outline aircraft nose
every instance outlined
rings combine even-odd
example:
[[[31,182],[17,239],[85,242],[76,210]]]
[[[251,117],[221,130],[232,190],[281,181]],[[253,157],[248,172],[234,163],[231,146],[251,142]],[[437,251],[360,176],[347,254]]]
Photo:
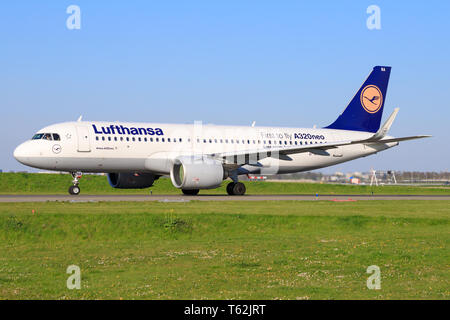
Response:
[[[14,158],[19,162],[24,165],[36,168],[52,170],[55,168],[55,160],[44,150],[50,146],[48,145],[43,147],[38,141],[30,140],[23,143],[16,147],[13,154]]]
[[[16,147],[13,154],[14,158],[21,163],[26,164],[27,162],[27,158],[29,158],[31,154],[30,155],[29,145],[28,147],[26,142],[25,142]]]
[[[15,157],[17,161],[21,162],[23,162],[19,160],[23,160],[27,156],[26,147],[25,148],[24,143],[18,145],[16,149],[14,151],[14,159]]]

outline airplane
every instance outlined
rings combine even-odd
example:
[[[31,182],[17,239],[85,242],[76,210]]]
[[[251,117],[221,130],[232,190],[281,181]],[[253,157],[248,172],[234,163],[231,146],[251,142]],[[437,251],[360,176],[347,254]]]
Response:
[[[200,122],[189,124],[139,123],[82,121],[81,116],[77,121],[54,124],[41,129],[29,140],[19,145],[14,152],[14,157],[22,164],[36,168],[71,173],[73,180],[68,193],[74,195],[80,194],[79,184],[82,173],[106,173],[110,184],[113,188],[134,189],[151,187],[162,175],[169,175],[173,186],[179,189],[186,195],[197,195],[199,190],[218,188],[225,179],[232,179],[227,188],[228,195],[245,195],[246,186],[239,180],[239,176],[251,174],[277,174],[301,172],[330,166],[374,154],[398,145],[401,141],[430,137],[423,135],[395,138],[387,134],[399,110],[395,109],[389,118],[380,126],[391,69],[387,66],[375,66],[348,105],[333,123],[323,128],[301,128],[259,127],[253,122],[251,126],[230,126],[204,125]]]

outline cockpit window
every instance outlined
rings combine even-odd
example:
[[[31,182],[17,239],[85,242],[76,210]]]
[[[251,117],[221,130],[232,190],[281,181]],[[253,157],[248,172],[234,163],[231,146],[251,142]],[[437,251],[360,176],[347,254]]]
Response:
[[[36,133],[32,138],[32,140],[40,140],[40,139],[52,141],[52,140],[56,141],[60,141],[60,135],[55,133]]]
[[[40,133],[36,134],[32,137],[32,140],[37,140],[42,139],[42,138],[44,134]]]

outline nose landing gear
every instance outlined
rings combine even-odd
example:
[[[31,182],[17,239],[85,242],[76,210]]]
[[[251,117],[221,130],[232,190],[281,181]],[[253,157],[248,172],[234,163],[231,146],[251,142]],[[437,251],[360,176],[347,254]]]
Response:
[[[81,190],[80,191],[79,183],[79,179],[82,177],[82,173],[80,172],[71,172],[72,178],[73,176],[73,182],[72,180],[73,185],[69,187],[68,192],[72,195],[79,195]]]

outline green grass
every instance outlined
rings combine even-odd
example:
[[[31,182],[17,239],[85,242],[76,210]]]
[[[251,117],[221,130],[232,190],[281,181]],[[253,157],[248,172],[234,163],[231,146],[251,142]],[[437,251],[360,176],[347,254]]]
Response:
[[[245,182],[247,189],[247,194],[317,194],[371,194],[372,192],[379,195],[386,194],[406,194],[415,195],[419,194],[428,195],[450,195],[450,188],[440,187],[425,187],[389,185],[375,187],[351,185],[340,185],[313,183],[279,182]],[[67,194],[67,190],[71,183],[72,177],[68,174],[40,174],[18,173],[0,173],[0,194]],[[111,188],[108,183],[106,176],[86,175],[82,177],[80,186],[82,190],[82,194],[148,194],[150,189],[139,189],[135,190],[117,189]],[[154,194],[180,194],[181,192],[172,185],[170,179],[162,178],[155,182],[155,184],[151,189]],[[226,194],[226,184],[230,181],[224,181],[221,188],[210,190],[202,190],[201,194]]]
[[[267,299],[449,299],[450,262],[449,245],[450,201],[361,201],[349,203],[336,203],[327,201],[200,202],[192,201],[187,203],[131,202],[107,203],[0,203],[0,299]],[[66,268],[71,264],[79,265],[82,275],[81,290],[68,290]],[[368,290],[366,268],[375,264],[381,268],[381,290]]]

